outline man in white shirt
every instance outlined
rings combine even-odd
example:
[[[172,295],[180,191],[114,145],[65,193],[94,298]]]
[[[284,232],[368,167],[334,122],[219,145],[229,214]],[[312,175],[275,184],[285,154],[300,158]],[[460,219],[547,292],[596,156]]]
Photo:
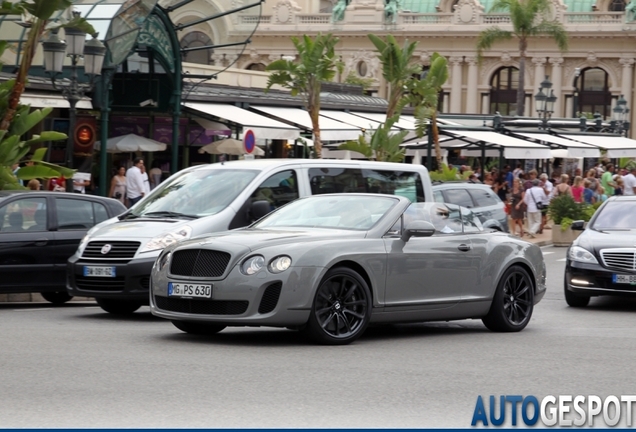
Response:
[[[133,166],[126,171],[126,185],[127,197],[129,201],[129,207],[131,207],[145,196],[145,191],[144,180],[141,168],[143,166],[144,162],[142,158],[135,158],[133,162]]]
[[[554,185],[550,182],[546,173],[542,173],[540,176],[540,186],[543,190],[545,197],[543,203],[545,207],[541,213],[541,224],[538,233],[542,233],[544,228],[547,223],[547,207],[549,203],[553,197],[554,189]]]
[[[624,190],[623,191],[623,195],[632,196],[636,195],[636,167],[632,167],[630,173],[622,177],[624,185],[623,186]]]
[[[537,207],[537,203],[547,203],[547,197],[546,197],[543,189],[541,188],[539,179],[534,179],[532,182],[532,187],[525,191],[524,200],[527,207],[527,212],[529,231],[528,233],[530,237],[534,238],[539,231],[541,226],[541,211]]]
[[[141,165],[140,169],[141,171],[144,184],[144,196],[148,195],[149,194],[151,190],[148,173],[147,174],[146,169],[144,165]]]

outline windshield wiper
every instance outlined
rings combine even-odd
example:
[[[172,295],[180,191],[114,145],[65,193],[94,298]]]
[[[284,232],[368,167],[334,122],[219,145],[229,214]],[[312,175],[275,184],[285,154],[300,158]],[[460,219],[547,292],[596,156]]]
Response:
[[[135,219],[139,217],[140,216],[133,214],[131,211],[130,213],[126,213],[119,216],[118,217],[119,220]]]
[[[179,212],[163,211],[155,211],[157,212],[152,212],[146,213],[140,216],[147,217],[163,217],[182,218],[197,219],[200,217],[199,216],[180,213]]]

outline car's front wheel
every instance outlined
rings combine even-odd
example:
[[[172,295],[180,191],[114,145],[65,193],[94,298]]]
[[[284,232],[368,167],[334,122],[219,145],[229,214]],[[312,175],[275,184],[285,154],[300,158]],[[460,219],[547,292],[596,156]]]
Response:
[[[307,334],[315,341],[322,344],[335,345],[342,345],[350,343],[357,339],[365,330],[370,320],[372,304],[370,290],[366,282],[357,272],[345,267],[339,267],[330,270],[326,275],[316,291],[309,320],[306,329]]]
[[[590,296],[577,294],[570,291],[567,287],[567,281],[564,281],[564,292],[566,303],[571,307],[585,307],[589,304],[590,300]]]
[[[188,321],[182,321],[174,320],[170,322],[172,322],[175,327],[182,331],[186,333],[197,335],[212,335],[217,333],[221,331],[227,327],[222,325]]]
[[[487,316],[482,319],[483,322],[488,329],[499,332],[515,332],[523,330],[529,322],[533,311],[534,299],[534,289],[531,279],[526,270],[519,266],[512,266],[506,270],[497,287],[490,310]]]
[[[42,292],[41,294],[44,299],[49,302],[56,305],[60,305],[65,303],[72,299],[72,296],[66,292],[62,291],[55,292]]]
[[[96,298],[97,304],[105,311],[112,314],[117,315],[128,315],[133,313],[139,309],[142,305],[142,303],[135,301],[115,299],[100,298]]]

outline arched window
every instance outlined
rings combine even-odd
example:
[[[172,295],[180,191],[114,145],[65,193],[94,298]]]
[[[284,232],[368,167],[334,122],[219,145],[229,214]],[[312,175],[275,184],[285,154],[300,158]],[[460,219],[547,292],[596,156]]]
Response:
[[[519,72],[517,68],[513,67],[502,67],[493,74],[490,84],[491,88],[490,95],[490,114],[498,112],[502,115],[515,115],[517,108],[517,91],[519,84]]]
[[[608,11],[611,12],[620,12],[625,11],[625,9],[626,5],[625,0],[610,0],[609,6],[608,7]]]
[[[581,71],[581,75],[575,79],[574,87],[579,91],[578,100],[576,101],[577,113],[588,113],[593,114],[598,112],[605,118],[611,118],[611,94],[609,90],[611,84],[609,80],[609,76],[602,68],[586,68]]]
[[[198,31],[193,32],[189,33],[182,38],[180,44],[182,48],[194,48],[214,45],[209,36],[202,32]],[[201,50],[187,51],[183,53],[183,61],[186,62],[210,65],[213,64],[211,57],[213,53],[213,49],[199,49]]]
[[[259,71],[264,71],[266,70],[266,66],[264,64],[260,63],[250,63],[252,64],[248,65],[246,69],[248,70]]]

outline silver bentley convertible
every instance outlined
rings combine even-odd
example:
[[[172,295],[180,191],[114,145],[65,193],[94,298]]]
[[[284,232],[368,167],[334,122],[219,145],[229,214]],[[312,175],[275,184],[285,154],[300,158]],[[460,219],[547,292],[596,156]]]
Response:
[[[171,320],[178,329],[191,334],[214,334],[229,326],[272,326],[299,329],[316,341],[325,344],[347,344],[358,338],[370,324],[478,318],[491,330],[507,332],[521,331],[528,324],[535,304],[545,295],[546,270],[541,250],[536,246],[507,234],[484,229],[475,215],[466,208],[440,203],[413,203],[403,196],[368,194],[334,194],[302,198],[276,210],[247,228],[195,238],[178,243],[164,250],[155,263],[151,276],[150,307],[154,315]]]

